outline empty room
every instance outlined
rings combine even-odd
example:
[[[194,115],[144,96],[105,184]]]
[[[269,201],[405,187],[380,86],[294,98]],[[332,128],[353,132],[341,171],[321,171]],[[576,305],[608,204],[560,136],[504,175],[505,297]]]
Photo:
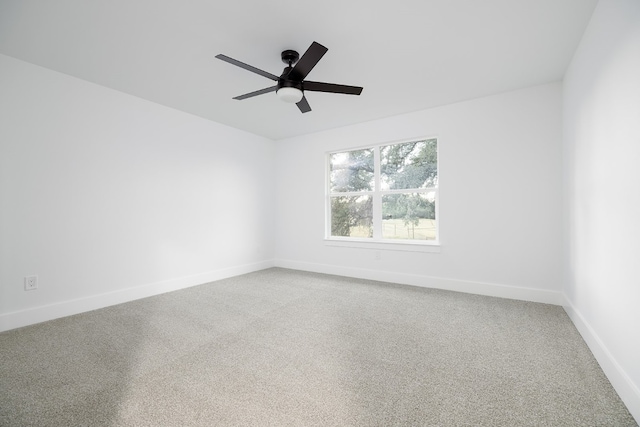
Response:
[[[160,1],[0,0],[0,426],[637,426],[640,419],[640,69],[640,2],[636,0],[462,0],[334,1]]]

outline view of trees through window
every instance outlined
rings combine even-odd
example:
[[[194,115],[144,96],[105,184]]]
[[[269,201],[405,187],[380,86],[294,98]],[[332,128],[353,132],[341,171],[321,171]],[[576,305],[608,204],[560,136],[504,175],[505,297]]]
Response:
[[[427,139],[329,154],[329,184],[331,236],[384,239],[437,240],[436,211],[438,184],[437,151],[437,139]]]

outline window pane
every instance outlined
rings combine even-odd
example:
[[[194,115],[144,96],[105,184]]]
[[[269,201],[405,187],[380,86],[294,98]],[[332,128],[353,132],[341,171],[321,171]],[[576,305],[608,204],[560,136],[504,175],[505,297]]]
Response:
[[[437,139],[424,140],[392,145],[382,146],[380,150],[381,160],[381,182],[382,190],[397,189],[414,189],[433,187],[437,187]]]
[[[330,154],[330,192],[343,192],[370,191],[374,189],[374,158],[373,149],[365,149],[340,153]]]
[[[369,238],[373,236],[372,219],[372,214],[373,200],[371,196],[345,196],[331,197],[331,236],[360,237]]]
[[[391,194],[382,196],[382,235],[384,239],[436,240],[435,192],[429,192],[427,193],[413,193]]]

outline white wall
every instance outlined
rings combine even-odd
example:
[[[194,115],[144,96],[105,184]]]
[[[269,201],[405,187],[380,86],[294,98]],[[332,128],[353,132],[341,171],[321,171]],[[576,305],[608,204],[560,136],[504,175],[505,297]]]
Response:
[[[281,266],[434,287],[561,304],[562,257],[561,84],[555,83],[300,137],[279,141],[276,147],[277,191],[276,264]],[[439,140],[441,253],[381,251],[381,260],[375,260],[375,250],[326,246],[324,240],[325,152],[421,136],[437,136]]]
[[[270,266],[273,255],[273,145],[272,141],[1,55],[0,57],[0,331],[52,318]],[[25,275],[39,276],[39,290],[25,292],[22,286]]]
[[[640,135],[640,2],[636,0],[601,0],[598,5],[565,77],[564,86],[564,127],[567,198],[567,264],[565,292],[568,300],[567,310],[613,384],[636,419],[640,420]]]

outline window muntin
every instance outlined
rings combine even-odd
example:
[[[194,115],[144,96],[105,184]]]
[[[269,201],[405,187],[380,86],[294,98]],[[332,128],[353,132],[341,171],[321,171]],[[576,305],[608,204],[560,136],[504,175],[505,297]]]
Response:
[[[438,239],[437,209],[438,185],[437,139],[429,138],[333,153],[329,153],[328,206],[328,237],[351,240],[378,241],[437,243]]]

